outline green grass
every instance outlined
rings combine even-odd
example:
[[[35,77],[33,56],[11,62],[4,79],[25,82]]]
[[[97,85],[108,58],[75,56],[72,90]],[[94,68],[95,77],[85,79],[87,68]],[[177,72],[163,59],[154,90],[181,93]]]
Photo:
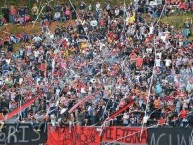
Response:
[[[14,35],[15,34],[19,33],[24,32],[22,33],[26,32],[30,34],[34,34],[39,32],[40,31],[42,30],[40,28],[39,25],[37,26],[36,24],[36,26],[32,28],[30,24],[30,27],[27,27],[27,28],[20,25],[18,26],[17,24],[16,26],[10,27],[10,33],[11,31]],[[26,30],[27,29],[29,30]]]
[[[184,23],[188,17],[189,18],[192,19],[193,22],[193,13],[179,13],[175,15],[171,15],[167,17],[162,18],[161,21],[162,22],[170,25],[179,30],[181,30],[183,28],[184,24]],[[191,30],[192,36],[188,39],[193,40],[193,24],[192,22]]]
[[[182,14],[173,15],[166,17],[162,18],[161,21],[161,22],[165,23],[169,23],[168,24],[173,26],[178,29],[179,29],[183,28],[184,22],[185,22],[187,18],[193,19],[193,13],[187,13],[189,14],[184,13],[180,13]]]

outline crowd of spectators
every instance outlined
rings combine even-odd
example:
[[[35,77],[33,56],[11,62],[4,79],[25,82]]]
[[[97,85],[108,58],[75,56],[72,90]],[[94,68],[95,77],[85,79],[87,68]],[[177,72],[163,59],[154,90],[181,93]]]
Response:
[[[187,19],[183,26],[188,30],[183,33],[171,26],[160,22],[158,18],[164,10],[162,4],[160,10],[156,9],[158,17],[153,17],[152,13],[146,13],[144,18],[143,12],[134,5],[129,5],[113,6],[107,1],[103,7],[98,1],[96,4],[87,4],[82,1],[77,8],[71,5],[71,8],[63,7],[61,15],[61,7],[57,6],[54,7],[54,21],[62,20],[75,19],[75,25],[70,25],[67,27],[57,27],[53,35],[49,30],[49,26],[42,23],[52,21],[51,6],[47,5],[41,22],[42,30],[42,35],[27,36],[29,34],[19,35],[11,35],[7,37],[6,41],[2,40],[0,46],[7,47],[7,51],[1,51],[0,68],[1,77],[0,78],[0,110],[4,116],[16,108],[20,107],[31,98],[38,97],[34,104],[21,111],[18,115],[17,123],[40,123],[38,131],[44,122],[50,122],[54,127],[77,124],[82,125],[101,125],[98,123],[107,118],[114,112],[118,110],[130,102],[134,99],[135,103],[129,109],[115,117],[111,123],[115,125],[135,126],[148,125],[161,122],[173,126],[187,127],[188,123],[188,113],[193,111],[193,74],[193,43],[187,38],[191,35],[190,28],[192,24],[191,19]],[[21,41],[25,41],[24,45],[13,54],[13,44]],[[35,4],[32,9],[34,22],[37,19],[39,10]],[[69,114],[69,110],[79,102],[79,106]],[[80,101],[87,97],[89,98],[82,103]],[[10,22],[15,19],[11,15]],[[151,22],[149,17],[153,18]]]
[[[2,9],[2,15],[0,23],[2,25],[8,23],[18,23],[23,24],[36,21],[36,20],[38,16],[41,11],[41,15],[42,19],[48,19],[49,21],[53,20],[54,21],[61,21],[63,22],[70,19],[70,15],[73,20],[77,19],[76,18],[77,12],[79,13],[84,12],[84,15],[93,16],[93,11],[95,11],[99,13],[104,9],[106,9],[106,11],[110,11],[113,13],[117,14],[119,13],[123,15],[123,5],[121,6],[115,6],[110,4],[110,1],[105,2],[103,6],[99,3],[95,4],[90,3],[88,4],[84,3],[84,1],[81,1],[79,5],[80,6],[72,6],[67,3],[57,3],[53,5],[50,4],[50,2],[46,3],[35,3],[32,8],[26,6],[22,6],[18,8],[15,8],[13,4],[9,7],[8,8],[6,4]],[[134,10],[139,12],[146,13],[150,13],[152,17],[154,17],[155,18],[159,16],[164,5],[165,5],[165,9],[164,12],[167,16],[174,13],[185,12],[192,12],[193,10],[193,4],[192,0],[182,1],[184,0],[172,0],[162,1],[160,0],[156,2],[157,1],[136,0],[133,5]],[[77,9],[78,11],[75,10]]]

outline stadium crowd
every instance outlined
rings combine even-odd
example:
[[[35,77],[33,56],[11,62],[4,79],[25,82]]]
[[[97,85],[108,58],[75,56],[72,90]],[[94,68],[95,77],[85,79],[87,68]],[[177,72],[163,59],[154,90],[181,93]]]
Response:
[[[191,34],[190,30],[192,23],[192,19],[187,19],[184,23],[184,27],[183,31],[176,30],[174,27],[160,22],[159,17],[168,15],[164,5],[150,9],[145,10],[140,8],[140,3],[131,5],[112,6],[108,1],[103,7],[98,1],[95,5],[91,4],[87,4],[82,1],[78,8],[70,3],[68,7],[63,7],[61,16],[61,6],[52,7],[46,4],[40,23],[42,28],[42,35],[38,34],[31,36],[27,34],[9,35],[5,40],[1,40],[0,44],[1,48],[0,71],[1,75],[0,80],[0,97],[1,125],[5,121],[3,118],[10,112],[16,108],[20,107],[31,99],[37,97],[35,102],[24,110],[20,111],[16,120],[17,124],[26,122],[31,124],[40,123],[38,131],[45,122],[49,122],[55,127],[78,124],[81,125],[96,125],[103,120],[107,118],[114,112],[123,107],[134,99],[135,101],[134,105],[117,116],[114,119],[110,124],[118,125],[133,126],[150,125],[156,123],[185,127],[188,125],[188,113],[193,111],[193,58],[193,44],[188,38]],[[54,20],[57,21],[66,21],[70,19],[75,19],[75,25],[70,25],[67,27],[57,27],[53,35],[49,29],[49,23]],[[34,22],[35,24],[41,10],[35,5],[32,9]],[[14,43],[20,43],[25,42],[23,46],[14,53]],[[52,17],[51,12],[52,10],[56,11]],[[9,22],[14,22],[11,16]],[[7,50],[3,49],[7,46]]]

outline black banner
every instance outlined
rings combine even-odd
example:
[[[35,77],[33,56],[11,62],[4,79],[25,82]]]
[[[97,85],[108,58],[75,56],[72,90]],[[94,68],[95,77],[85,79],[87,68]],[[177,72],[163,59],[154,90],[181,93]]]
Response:
[[[190,128],[152,128],[148,129],[148,145],[193,145],[193,130]]]
[[[42,127],[40,132],[34,132],[32,126],[33,125],[27,124],[19,124],[18,128],[16,125],[17,124],[5,124],[3,128],[1,133],[0,131],[0,144],[13,145],[36,145],[41,143],[45,143],[47,140],[47,126],[45,125]]]

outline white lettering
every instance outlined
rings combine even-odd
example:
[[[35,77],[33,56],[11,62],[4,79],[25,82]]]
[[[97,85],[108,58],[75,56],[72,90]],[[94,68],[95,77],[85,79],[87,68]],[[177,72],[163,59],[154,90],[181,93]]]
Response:
[[[172,138],[170,133],[169,138],[169,145],[172,145]]]
[[[189,145],[193,145],[193,140],[192,136],[189,136]]]
[[[35,133],[39,136],[35,139],[32,139],[32,141],[38,141],[40,138],[40,134],[39,134],[35,132],[33,133]]]
[[[155,136],[154,132],[151,137],[150,145],[156,145]]]
[[[168,145],[193,145],[193,137],[191,136],[186,136],[183,134],[166,133],[164,133],[159,134],[159,133],[157,134],[153,133],[152,134],[149,140],[149,145],[163,145],[160,142],[164,143]],[[164,138],[164,142],[163,140]]]
[[[20,126],[18,127],[22,129],[22,140],[20,140],[18,141],[22,143],[23,142],[30,142],[27,140],[25,140],[25,134],[26,136],[25,131],[25,130],[29,128],[29,126]]]
[[[1,137],[0,142],[5,140],[6,135],[4,134],[6,133],[1,132],[0,135],[0,139]]]
[[[17,136],[16,138],[15,132],[16,130],[14,126],[9,126],[8,137],[8,143],[10,143],[10,140],[12,136],[14,139],[14,143],[18,142],[17,141]]]
[[[181,141],[180,145],[187,145],[185,139],[183,135]]]
[[[167,134],[163,133],[158,137],[157,144],[158,145],[159,145],[159,142],[162,137],[166,135]]]
[[[180,138],[179,134],[177,134],[178,144],[179,145],[180,145]]]
[[[18,130],[19,128],[20,133],[17,133],[16,130],[16,126],[14,125],[6,125],[6,129],[5,132],[0,132],[0,144],[8,143],[8,144],[12,143],[13,144],[17,143],[20,144],[26,143],[28,144],[30,142],[39,142],[41,138],[41,135],[39,133],[35,132],[32,131],[29,125],[19,125]],[[30,137],[31,135],[31,139]],[[45,133],[46,135],[46,132]]]

